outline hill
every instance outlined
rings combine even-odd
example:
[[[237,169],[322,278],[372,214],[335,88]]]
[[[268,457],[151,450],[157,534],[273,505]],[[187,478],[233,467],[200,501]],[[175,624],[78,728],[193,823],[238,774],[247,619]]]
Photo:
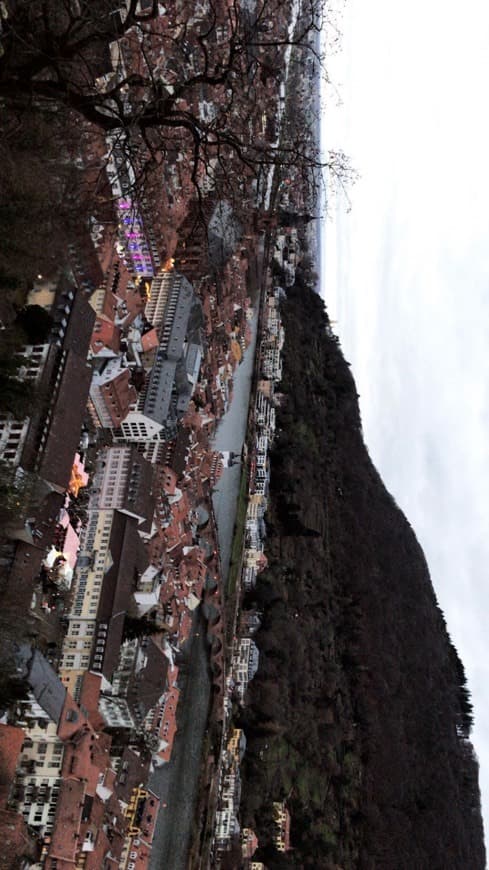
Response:
[[[268,568],[243,606],[262,610],[264,620],[256,638],[260,651],[260,665],[241,718],[248,742],[243,768],[242,823],[256,829],[261,847],[254,857],[270,867],[358,868],[369,870],[479,870],[485,867],[477,762],[469,737],[473,717],[463,666],[451,641],[432,586],[423,552],[410,525],[386,489],[369,456],[363,438],[354,379],[331,330],[321,301],[300,273],[281,310],[285,329],[283,403],[278,416],[278,435],[272,456],[271,507],[268,517]],[[293,851],[279,855],[273,844],[272,801],[285,799],[290,810]]]

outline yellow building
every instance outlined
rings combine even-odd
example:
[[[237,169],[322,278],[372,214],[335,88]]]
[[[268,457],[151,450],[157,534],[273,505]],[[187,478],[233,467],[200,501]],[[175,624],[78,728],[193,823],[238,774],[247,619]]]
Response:
[[[290,814],[286,806],[285,801],[281,802],[273,802],[273,813],[275,825],[274,843],[278,851],[285,852],[290,849]]]
[[[242,734],[242,729],[233,728],[231,732],[229,740],[227,746],[227,750],[230,756],[239,761],[240,747],[240,742]]]
[[[59,672],[60,679],[73,696],[78,700],[82,678],[89,665],[94,641],[96,618],[104,575],[112,564],[109,543],[114,514],[113,510],[100,510],[91,512],[88,524],[81,534],[81,545],[72,585],[73,596],[69,614],[68,630],[63,641]]]

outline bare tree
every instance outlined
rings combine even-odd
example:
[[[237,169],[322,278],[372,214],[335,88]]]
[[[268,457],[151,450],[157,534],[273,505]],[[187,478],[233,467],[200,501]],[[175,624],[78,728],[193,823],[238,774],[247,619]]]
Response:
[[[270,78],[277,82],[284,77],[287,47],[321,61],[317,38],[326,10],[321,0],[304,0],[295,27],[290,24],[292,4],[274,0],[263,0],[250,11],[244,3],[204,0],[190,8],[177,0],[163,8],[156,0],[18,0],[0,36],[3,52],[0,61],[0,101],[6,113],[55,112],[81,119],[89,140],[97,131],[101,136],[100,157],[117,156],[119,172],[123,162],[127,186],[141,190],[167,161],[186,161],[189,178],[200,198],[217,180],[236,189],[236,177],[253,178],[271,167],[300,167],[307,172],[329,164],[342,171],[337,161],[321,159],[309,124],[283,126],[273,139],[261,130],[263,112],[273,112],[273,93],[266,88]]]

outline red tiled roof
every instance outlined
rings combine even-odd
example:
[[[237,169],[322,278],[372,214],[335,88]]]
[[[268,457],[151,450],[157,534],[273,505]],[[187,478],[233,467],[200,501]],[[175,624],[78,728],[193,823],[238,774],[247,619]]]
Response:
[[[100,695],[102,678],[100,674],[89,671],[86,671],[83,678],[80,695],[80,705],[86,709],[88,714],[98,709],[98,703]]]
[[[63,707],[59,721],[57,733],[60,739],[64,741],[69,739],[86,725],[87,721],[86,717],[67,690],[65,697]]]
[[[58,801],[54,826],[51,836],[48,853],[49,858],[53,858],[74,862],[79,846],[78,840],[85,797],[85,783],[77,779],[62,780]]]
[[[134,841],[131,847],[131,853],[133,850],[137,852],[137,856],[134,860],[135,870],[146,870],[149,866],[149,862],[151,855],[151,847],[144,842],[140,842],[138,846],[134,846]]]
[[[141,341],[143,353],[153,349],[157,348],[159,345],[159,336],[155,327],[147,332],[143,335]]]
[[[104,772],[110,763],[109,751],[111,744],[111,737],[104,733],[95,733],[88,725],[83,731],[76,735],[73,740],[66,744],[63,762],[63,777],[75,777],[84,781],[87,794],[93,797],[95,794],[100,774]]]
[[[170,759],[175,735],[177,730],[176,715],[176,711],[178,704],[180,692],[177,686],[172,686],[167,693],[163,709],[163,714],[159,734],[160,738],[166,742],[166,747],[158,752],[159,757],[167,763]]]
[[[8,810],[0,809],[0,836],[1,848],[0,867],[7,868],[15,867],[20,858],[24,857],[38,858],[39,845],[30,838],[28,828],[21,814]]]
[[[102,385],[100,390],[103,397],[106,409],[110,416],[113,424],[116,428],[123,421],[129,412],[130,407],[137,400],[137,393],[134,387],[131,383],[131,374],[129,369],[125,369],[120,372],[110,381]]]
[[[25,738],[25,732],[19,727],[1,724],[0,727],[0,807],[5,806],[9,796],[11,786],[13,782],[18,758],[20,752]]]
[[[107,855],[111,850],[111,844],[107,836],[103,830],[98,830],[96,835],[95,848],[91,851],[84,852],[86,858],[84,866],[84,870],[100,870],[100,868],[105,867],[105,859]]]
[[[121,333],[119,328],[110,320],[105,317],[97,316],[90,342],[90,348],[95,355],[104,347],[106,347],[116,352],[119,350]]]
[[[102,675],[90,671],[86,671],[83,677],[80,696],[80,706],[86,710],[89,721],[93,728],[97,730],[103,726],[104,722],[103,718],[99,712],[98,706],[100,694]]]

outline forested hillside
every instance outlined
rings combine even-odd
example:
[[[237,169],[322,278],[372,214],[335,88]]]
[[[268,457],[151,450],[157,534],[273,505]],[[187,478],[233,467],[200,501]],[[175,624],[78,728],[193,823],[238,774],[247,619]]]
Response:
[[[271,506],[268,516],[268,568],[244,604],[264,612],[257,638],[261,665],[251,685],[242,719],[249,742],[243,768],[242,823],[256,829],[261,847],[254,857],[270,867],[359,868],[369,870],[478,870],[485,866],[477,764],[469,737],[472,713],[462,665],[451,642],[434,593],[424,555],[409,524],[385,488],[364,446],[355,383],[327,321],[322,302],[300,274],[281,309],[285,330],[283,401],[278,418],[278,435],[272,461]],[[286,798],[291,811],[293,851],[281,856],[273,847],[272,801]]]

